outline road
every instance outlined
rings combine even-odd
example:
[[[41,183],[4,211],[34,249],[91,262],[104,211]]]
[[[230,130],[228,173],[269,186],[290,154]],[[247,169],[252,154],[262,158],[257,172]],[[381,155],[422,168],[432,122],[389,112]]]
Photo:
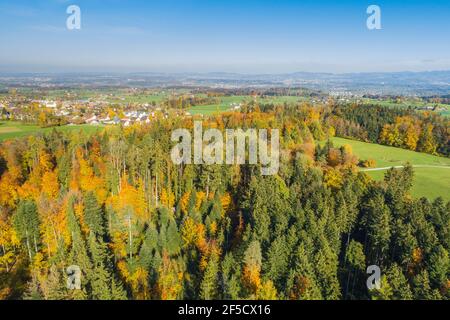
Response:
[[[373,168],[362,169],[361,171],[365,172],[378,171],[388,170],[392,168],[399,169],[406,167],[404,166],[391,166],[391,167]],[[427,165],[414,165],[411,167],[416,168],[437,168],[450,169],[450,166],[445,166]]]

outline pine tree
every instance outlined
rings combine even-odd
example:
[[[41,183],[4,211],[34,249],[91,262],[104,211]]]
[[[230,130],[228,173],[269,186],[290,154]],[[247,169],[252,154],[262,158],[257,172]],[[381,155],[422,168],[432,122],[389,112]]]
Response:
[[[90,278],[91,298],[95,300],[109,300],[112,298],[111,295],[110,284],[112,279],[111,273],[107,269],[105,263],[107,258],[106,254],[106,244],[101,240],[96,238],[95,234],[91,231],[89,235],[89,245],[92,262],[93,266],[92,271]]]
[[[167,231],[167,245],[166,249],[169,254],[172,255],[176,255],[180,253],[182,242],[180,234],[178,231],[177,225],[174,219],[171,219],[168,226]]]
[[[75,265],[79,267],[81,271],[82,275],[81,282],[82,286],[82,290],[74,290],[74,298],[79,299],[84,298],[88,289],[90,276],[92,275],[92,263],[88,255],[87,249],[87,245],[83,237],[79,223],[75,215],[74,211],[73,202],[73,197],[69,201],[67,208],[67,216],[69,231],[71,235],[71,246],[67,260],[70,265]]]
[[[50,267],[49,274],[47,278],[46,288],[47,292],[47,300],[63,300],[67,298],[67,289],[65,281],[65,277],[63,276],[55,265]]]
[[[446,285],[449,278],[450,272],[450,262],[449,255],[442,245],[436,247],[430,257],[428,264],[429,275],[431,284],[436,288],[444,288]]]
[[[332,300],[339,299],[341,295],[339,282],[337,278],[338,257],[333,253],[328,244],[324,243],[323,247],[320,249],[318,251],[314,258],[316,277],[319,285],[321,289],[322,295],[325,300]]]
[[[94,232],[94,234],[99,236],[103,236],[105,232],[104,227],[104,216],[103,212],[101,208],[98,204],[97,200],[93,192],[88,192],[85,197],[84,202],[84,221],[88,226],[90,231]]]
[[[218,278],[218,258],[214,253],[210,258],[203,277],[200,287],[200,298],[206,300],[212,300],[217,298],[217,294],[218,284],[217,282]]]
[[[386,205],[381,195],[377,195],[368,201],[365,211],[367,221],[366,225],[367,229],[367,233],[372,253],[371,259],[376,262],[384,257],[386,252],[388,249],[391,236],[391,217],[389,208]]]
[[[369,291],[372,300],[391,300],[393,296],[393,291],[386,277],[387,276],[382,276],[380,282],[380,288],[375,288]]]
[[[37,253],[39,245],[40,235],[39,227],[40,223],[36,205],[34,202],[35,201],[27,200],[19,203],[19,205],[15,214],[13,217],[13,224],[16,231],[19,237],[26,247],[28,252],[29,259],[31,260],[33,256]]]
[[[430,282],[428,272],[424,270],[414,278],[414,298],[418,300],[438,300],[442,299],[442,298],[438,290],[433,290],[430,285]]]
[[[222,278],[220,282],[222,284],[221,288],[222,294],[222,299],[228,299],[235,300],[239,299],[241,288],[241,282],[239,281],[240,277],[240,271],[238,265],[235,260],[231,252],[227,253],[222,261],[221,270],[222,268],[221,276]]]
[[[155,226],[151,223],[147,228],[144,239],[139,252],[139,260],[142,267],[148,270],[152,265],[154,252],[158,249],[158,232]]]
[[[123,286],[119,281],[114,278],[111,281],[111,295],[110,299],[113,300],[127,300],[127,294],[123,287]]]
[[[275,239],[270,246],[267,253],[267,257],[266,262],[263,269],[266,276],[274,282],[277,286],[282,287],[282,283],[281,279],[285,278],[288,269],[289,249],[286,245],[286,236],[280,236]]]
[[[346,271],[346,275],[344,278],[343,286],[345,289],[344,294],[344,298],[352,298],[359,295],[363,292],[361,282],[365,285],[363,275],[365,278],[365,268],[366,264],[363,245],[355,240],[351,240],[348,246],[345,254],[344,267]],[[355,293],[355,284],[359,284],[360,284]]]
[[[413,297],[410,286],[400,267],[396,264],[393,264],[386,273],[386,276],[392,290],[392,294],[391,298],[397,300],[412,300]]]
[[[290,299],[299,300],[318,300],[322,299],[322,295],[317,283],[316,277],[314,271],[314,265],[310,261],[309,253],[307,251],[304,243],[301,243],[298,248],[296,253],[294,257],[294,268],[289,278],[288,284],[288,288],[290,288],[289,297]]]

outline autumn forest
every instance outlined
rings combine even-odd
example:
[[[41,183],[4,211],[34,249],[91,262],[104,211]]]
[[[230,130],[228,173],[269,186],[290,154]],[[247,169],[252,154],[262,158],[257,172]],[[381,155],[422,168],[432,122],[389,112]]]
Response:
[[[446,157],[450,156],[449,119],[438,115],[385,107],[337,103],[280,105],[245,103],[240,112],[226,112],[202,118],[204,128],[276,128],[280,130],[280,169],[276,175],[262,177],[258,165],[174,165],[169,155],[173,144],[169,133],[178,128],[193,128],[194,117],[159,117],[150,123],[130,126],[107,126],[96,132],[54,130],[25,137],[6,140],[0,144],[0,299],[89,299],[100,300],[251,299],[268,300],[403,299],[448,300],[450,296],[450,203],[441,198],[412,197],[411,192],[415,170],[414,166],[388,170],[381,181],[376,181],[357,168],[373,164],[362,163],[349,145],[335,146],[330,139],[335,136],[396,147]],[[372,264],[381,269],[381,287],[369,290],[366,284],[367,269]],[[67,270],[68,266],[78,266],[81,272],[81,290],[67,288]]]

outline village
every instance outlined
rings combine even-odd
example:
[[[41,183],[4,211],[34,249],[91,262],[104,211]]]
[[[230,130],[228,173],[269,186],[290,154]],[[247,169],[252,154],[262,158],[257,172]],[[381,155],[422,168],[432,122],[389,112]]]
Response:
[[[127,127],[136,124],[141,124],[150,123],[153,119],[169,116],[169,112],[160,105],[147,103],[138,103],[118,105],[110,103],[106,101],[99,101],[91,99],[85,100],[36,100],[24,99],[23,97],[15,98],[10,96],[0,100],[0,120],[12,120],[27,123],[32,123],[39,122],[40,125],[55,125],[53,124],[76,125],[84,124],[91,125],[121,125]],[[188,112],[180,110],[171,110],[170,116],[190,115]]]
[[[10,90],[0,94],[0,120],[9,120],[38,125],[44,127],[67,125],[90,125],[94,126],[117,125],[125,127],[142,124],[147,124],[157,119],[178,117],[205,116],[229,111],[238,112],[264,104],[280,104],[288,102],[318,103],[325,104],[331,99],[336,103],[363,103],[370,104],[378,98],[391,107],[411,108],[421,112],[445,113],[448,109],[441,104],[418,97],[395,99],[395,97],[362,95],[348,91],[332,91],[327,94],[306,94],[302,96],[288,95],[284,92],[268,89],[257,92],[241,90],[218,90],[214,91],[199,88],[191,89],[182,88],[172,89],[148,89],[129,88],[84,90],[80,89],[46,89],[31,91],[23,88]]]

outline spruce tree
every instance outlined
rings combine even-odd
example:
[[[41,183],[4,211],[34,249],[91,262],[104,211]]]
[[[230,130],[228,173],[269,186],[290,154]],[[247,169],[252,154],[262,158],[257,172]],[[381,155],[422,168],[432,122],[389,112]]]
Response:
[[[78,220],[75,215],[74,210],[73,203],[74,199],[72,197],[69,201],[67,208],[67,217],[70,235],[71,235],[71,245],[68,256],[67,260],[70,265],[74,265],[79,267],[82,275],[81,280],[82,290],[74,290],[74,298],[79,299],[83,299],[88,291],[89,284],[89,280],[92,274],[92,263],[88,255],[87,249],[87,245],[82,233]]]
[[[203,277],[200,287],[200,298],[206,300],[212,300],[217,298],[217,294],[218,284],[217,282],[218,278],[218,258],[216,255],[212,255],[210,258]]]
[[[106,245],[101,239],[97,239],[93,231],[91,231],[89,235],[89,247],[93,266],[92,271],[90,278],[91,298],[95,300],[111,300],[111,291],[110,286],[112,278],[110,271],[106,267],[107,252]]]
[[[40,232],[39,227],[40,223],[36,205],[34,201],[30,200],[26,200],[19,203],[17,210],[13,217],[13,224],[18,236],[27,249],[28,254],[30,261],[35,254],[36,254],[39,249],[40,236]]]
[[[100,236],[104,236],[105,232],[104,223],[104,216],[102,208],[99,205],[95,196],[93,192],[88,192],[84,199],[84,221],[88,226],[90,231],[94,232],[94,234]]]

